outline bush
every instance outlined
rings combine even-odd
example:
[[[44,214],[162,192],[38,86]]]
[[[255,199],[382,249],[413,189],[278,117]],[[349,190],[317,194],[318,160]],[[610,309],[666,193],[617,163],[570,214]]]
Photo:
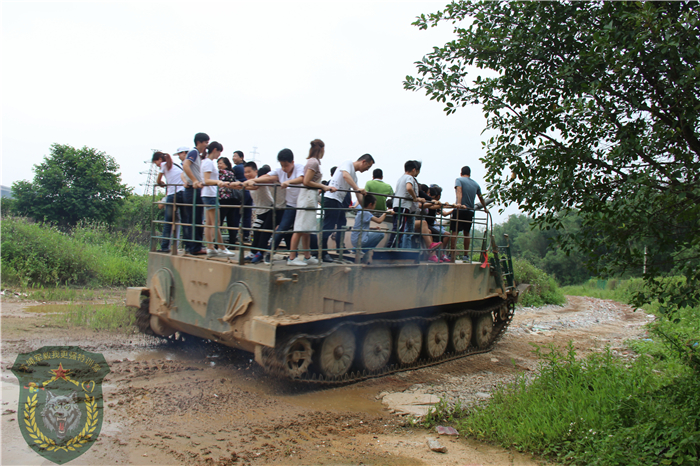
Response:
[[[536,306],[541,306],[547,304],[564,304],[567,300],[555,280],[550,276],[527,261],[522,259],[515,259],[513,262],[514,273],[516,284],[526,283],[531,287],[519,297],[519,302],[524,307]]]
[[[28,287],[64,285],[82,285],[103,287],[140,285],[146,282],[147,264],[147,248],[129,242],[123,235],[108,232],[107,224],[81,222],[69,233],[61,231],[55,226],[47,224],[33,223],[25,218],[17,217],[5,217],[0,225],[2,238],[0,258],[2,266],[3,282]]]
[[[536,349],[541,360],[539,377],[530,382],[523,378],[495,392],[489,405],[476,408],[458,423],[459,429],[465,434],[497,442],[504,446],[552,457],[567,464],[586,465],[604,465],[697,464],[700,459],[700,393],[697,389],[698,377],[682,366],[663,370],[649,357],[641,357],[631,363],[613,357],[610,350],[579,361],[571,344],[565,353],[551,346],[549,353]]]

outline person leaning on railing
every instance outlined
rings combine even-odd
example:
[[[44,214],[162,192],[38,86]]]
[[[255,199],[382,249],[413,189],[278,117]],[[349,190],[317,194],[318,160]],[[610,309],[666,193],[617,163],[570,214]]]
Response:
[[[263,186],[253,185],[246,187],[250,192],[253,202],[255,218],[252,226],[253,230],[252,253],[245,258],[253,263],[257,263],[263,260],[263,250],[267,249],[271,235],[270,231],[274,229],[273,217],[271,208],[274,206],[274,198],[272,190],[270,186]],[[270,167],[266,164],[258,170],[256,162],[246,162],[244,168],[244,175],[247,180],[252,180],[264,175],[270,171]]]
[[[318,190],[336,192],[337,188],[321,184],[322,176],[320,167],[322,159],[325,153],[325,145],[321,139],[311,140],[311,146],[304,169],[303,184],[306,189],[302,189],[297,200],[297,208],[310,210],[297,210],[294,225],[294,232],[291,241],[290,254],[287,264],[293,266],[317,265],[319,260],[311,256],[310,246],[311,242],[311,232],[317,231],[316,211],[318,204]],[[304,258],[297,257],[297,249],[300,242],[304,251]]]
[[[219,188],[220,216],[220,220],[219,224],[223,225],[225,220],[228,233],[228,240],[227,245],[232,245],[235,243],[240,222],[239,207],[243,200],[242,191],[227,187],[231,183],[237,181],[231,162],[227,157],[219,157],[217,163],[219,174],[219,180],[225,182],[226,186]]]
[[[297,200],[300,192],[300,188],[289,188],[290,185],[300,185],[303,181],[304,165],[294,163],[294,157],[293,152],[289,149],[285,148],[278,153],[278,160],[280,167],[256,178],[247,180],[244,184],[246,188],[253,186],[257,183],[280,183],[280,187],[285,191],[286,197],[286,207],[281,214],[281,220],[277,229],[273,236],[273,247],[276,251],[283,238],[288,246],[291,244],[291,238],[292,234],[283,234],[293,229],[296,213]]]
[[[325,195],[322,245],[324,262],[334,262],[333,258],[328,253],[328,239],[334,231],[340,227],[345,225],[344,220],[346,210],[342,206],[347,191],[351,189],[356,191],[358,203],[362,202],[362,196],[366,194],[366,191],[357,185],[357,177],[356,172],[366,172],[374,163],[374,158],[369,154],[364,154],[354,162],[350,161],[343,162],[338,168],[332,178],[329,182],[329,186],[335,187],[338,191]],[[336,243],[338,250],[343,250],[344,237],[343,232],[339,231],[336,236],[337,240]]]

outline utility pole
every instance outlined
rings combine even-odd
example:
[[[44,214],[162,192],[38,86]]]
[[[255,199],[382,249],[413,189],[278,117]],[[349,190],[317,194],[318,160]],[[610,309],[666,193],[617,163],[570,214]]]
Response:
[[[144,161],[144,163],[149,165],[148,170],[142,171],[138,173],[142,175],[147,175],[147,179],[145,183],[141,183],[140,186],[144,186],[144,195],[151,194],[153,193],[153,187],[155,186],[155,182],[157,178],[159,168],[151,162],[152,158]],[[158,151],[156,148],[151,151],[154,153]]]
[[[257,163],[258,161],[257,157],[256,156],[260,154],[257,152],[257,148],[258,147],[254,146],[252,152],[251,151],[252,158],[253,159],[249,160]]]

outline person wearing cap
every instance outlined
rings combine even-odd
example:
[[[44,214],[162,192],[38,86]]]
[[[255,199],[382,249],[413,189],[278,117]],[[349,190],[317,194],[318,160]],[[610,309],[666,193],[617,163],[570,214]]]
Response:
[[[181,204],[184,202],[184,188],[181,176],[183,171],[180,164],[174,162],[169,154],[157,151],[153,154],[152,161],[159,169],[159,174],[155,183],[162,187],[166,187],[166,196],[163,200],[165,210],[164,215],[163,238],[161,241],[161,252],[165,253],[170,252],[170,240],[172,229],[173,215],[177,223],[179,223],[184,206],[177,206],[174,212],[172,203]],[[177,224],[174,238],[179,238],[180,226]],[[173,241],[173,247],[177,250],[177,241]],[[185,152],[189,148],[184,148]]]
[[[187,205],[184,211],[186,215],[183,218],[183,228],[186,252],[193,255],[206,255],[206,248],[202,248],[203,228],[202,224],[203,208],[201,193],[201,189],[204,185],[201,164],[202,160],[206,155],[206,149],[209,143],[210,137],[205,133],[197,133],[194,138],[195,147],[188,152],[183,164],[183,169],[185,181],[184,200]],[[194,222],[195,228],[191,227]]]

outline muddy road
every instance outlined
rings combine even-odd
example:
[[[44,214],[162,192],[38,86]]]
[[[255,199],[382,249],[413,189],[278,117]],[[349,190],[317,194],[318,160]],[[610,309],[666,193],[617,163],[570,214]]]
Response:
[[[2,464],[52,464],[31,451],[22,438],[17,421],[18,383],[10,369],[18,353],[28,352],[47,345],[77,345],[88,351],[103,353],[112,370],[104,382],[104,420],[101,436],[92,448],[69,464],[184,464],[188,465],[275,464],[490,465],[528,465],[543,464],[529,456],[458,437],[438,437],[448,453],[436,453],[427,448],[427,439],[438,439],[436,432],[410,426],[408,413],[426,409],[424,404],[442,397],[452,403],[473,404],[487,399],[494,388],[536,368],[531,344],[564,346],[571,339],[580,355],[609,346],[621,357],[631,357],[623,341],[644,336],[643,326],[651,317],[616,302],[570,296],[568,305],[518,309],[511,327],[493,351],[434,366],[335,388],[296,385],[270,378],[253,362],[252,355],[195,339],[172,345],[138,334],[117,334],[57,326],[50,314],[26,310],[36,303],[3,298],[1,326],[2,410]]]

